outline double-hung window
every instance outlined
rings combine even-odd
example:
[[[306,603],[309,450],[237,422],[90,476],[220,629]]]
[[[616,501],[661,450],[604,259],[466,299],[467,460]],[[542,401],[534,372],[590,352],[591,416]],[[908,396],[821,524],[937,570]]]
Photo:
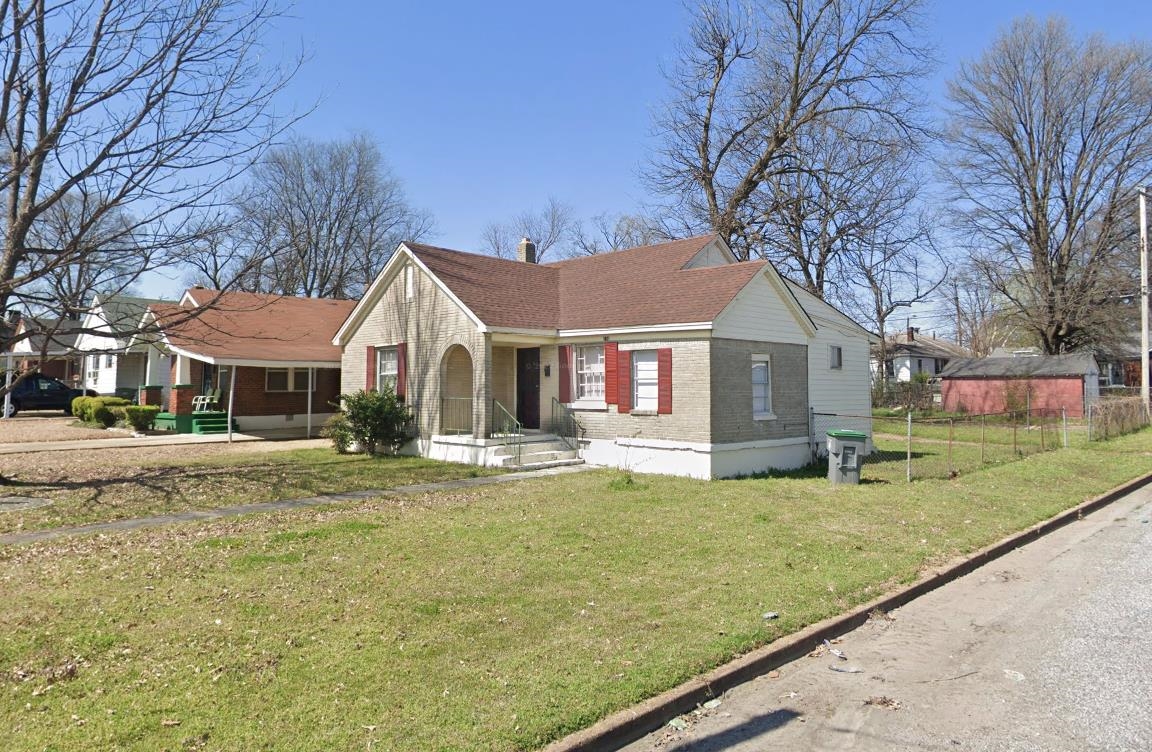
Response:
[[[600,345],[593,346],[579,346],[575,348],[576,400],[602,402],[604,398],[605,371],[604,348]]]
[[[386,385],[394,392],[397,387],[399,368],[398,347],[376,347],[376,382],[375,387],[378,391],[382,391]]]
[[[842,346],[830,345],[830,369],[843,369],[843,361]]]
[[[309,373],[307,368],[265,368],[266,376],[265,392],[309,392]],[[311,390],[316,391],[314,376],[311,385]]]
[[[657,351],[653,350],[632,351],[632,370],[633,400],[632,407],[633,411],[645,412],[647,411],[656,412],[658,408],[658,368]]]
[[[762,356],[754,356],[751,369],[753,419],[769,419],[775,417],[772,411],[771,376],[770,359]]]

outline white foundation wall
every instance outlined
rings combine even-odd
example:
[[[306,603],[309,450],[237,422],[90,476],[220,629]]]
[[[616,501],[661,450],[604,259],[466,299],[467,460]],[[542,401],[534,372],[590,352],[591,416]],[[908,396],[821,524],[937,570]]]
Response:
[[[692,443],[621,437],[616,439],[592,439],[581,443],[581,457],[587,464],[621,469],[639,473],[664,474],[704,479],[721,478],[749,475],[771,469],[783,470],[800,468],[811,461],[811,450],[807,437],[727,444]]]
[[[239,432],[284,429],[306,429],[308,425],[307,414],[290,414],[254,416],[233,416]],[[326,422],[334,413],[313,413],[311,425],[313,437],[319,437],[320,430]],[[227,411],[227,399],[225,395],[220,406],[222,411]]]

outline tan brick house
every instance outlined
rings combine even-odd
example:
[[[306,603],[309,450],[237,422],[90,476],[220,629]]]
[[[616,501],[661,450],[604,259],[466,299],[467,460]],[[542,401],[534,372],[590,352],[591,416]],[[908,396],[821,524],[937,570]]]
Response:
[[[416,413],[419,436],[409,449],[434,458],[500,465],[508,455],[508,443],[563,437],[587,463],[708,478],[805,465],[812,457],[809,420],[811,370],[833,370],[833,377],[820,373],[821,389],[850,396],[850,404],[868,406],[867,332],[830,307],[791,287],[765,262],[737,263],[721,238],[704,236],[594,256],[536,265],[533,244],[522,241],[519,260],[507,260],[413,243],[402,243],[332,339],[341,350],[342,392],[392,383]]]
[[[333,334],[355,306],[355,301],[302,298],[242,292],[222,292],[198,287],[187,290],[178,303],[149,305],[142,338],[161,356],[148,359],[145,386],[141,388],[141,402],[159,404],[164,408],[157,425],[184,432],[219,432],[227,429],[229,414],[238,431],[295,430],[313,436],[332,413],[340,392],[340,349],[330,344]],[[165,391],[159,384],[172,384]],[[195,398],[215,397],[214,401]]]

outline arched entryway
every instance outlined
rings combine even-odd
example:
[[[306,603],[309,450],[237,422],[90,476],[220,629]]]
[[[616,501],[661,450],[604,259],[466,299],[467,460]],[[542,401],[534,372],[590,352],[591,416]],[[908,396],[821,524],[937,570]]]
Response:
[[[440,371],[441,396],[440,417],[440,434],[473,435],[473,407],[474,399],[472,358],[468,350],[460,345],[452,345],[443,355]]]

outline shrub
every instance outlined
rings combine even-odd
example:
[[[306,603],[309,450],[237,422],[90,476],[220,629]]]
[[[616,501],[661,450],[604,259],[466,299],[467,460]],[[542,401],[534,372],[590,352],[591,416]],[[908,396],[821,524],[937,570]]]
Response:
[[[335,451],[339,454],[347,454],[354,441],[349,423],[344,413],[337,413],[330,417],[321,431],[321,435],[332,440]]]
[[[359,444],[362,450],[372,455],[382,452],[394,453],[410,438],[412,414],[408,407],[395,394],[391,387],[387,386],[378,392],[361,390],[349,395],[342,395],[341,399],[344,405],[344,414],[352,440]]]
[[[131,404],[128,400],[116,397],[86,397],[73,399],[73,414],[82,421],[88,423],[98,423],[106,427],[110,427],[116,423],[117,416],[112,412],[112,408],[122,407]]]
[[[102,405],[97,405],[91,411],[91,418],[88,422],[94,422],[99,424],[106,428],[112,427],[117,421],[117,417],[110,407]]]
[[[121,421],[129,425],[137,432],[143,432],[151,429],[154,425],[156,417],[160,410],[160,406],[149,406],[128,405],[111,408],[114,415]]]
[[[73,399],[71,405],[71,411],[72,415],[80,419],[81,421],[90,422],[90,417],[88,417],[89,401],[94,398],[84,396],[80,396]]]

